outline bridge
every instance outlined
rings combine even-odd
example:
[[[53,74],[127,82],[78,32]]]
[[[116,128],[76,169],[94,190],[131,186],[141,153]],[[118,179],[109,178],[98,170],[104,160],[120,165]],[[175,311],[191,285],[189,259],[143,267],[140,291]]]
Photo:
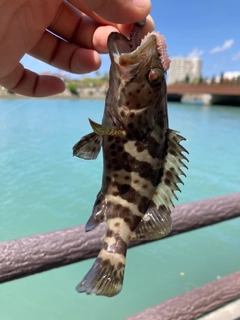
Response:
[[[188,84],[181,83],[177,84],[168,85],[167,89],[168,93],[168,101],[181,101],[185,96],[191,97],[194,99],[198,99],[202,100],[204,104],[210,104],[231,105],[240,106],[240,84],[220,83],[209,84],[205,83],[197,84]]]

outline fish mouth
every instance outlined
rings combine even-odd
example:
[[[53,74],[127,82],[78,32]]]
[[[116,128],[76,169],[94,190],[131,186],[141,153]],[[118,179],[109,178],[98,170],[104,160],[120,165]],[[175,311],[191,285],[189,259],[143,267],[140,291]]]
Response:
[[[151,57],[151,53],[156,47],[156,37],[154,34],[150,34],[144,38],[144,42],[141,38],[139,32],[133,32],[133,37],[129,39],[118,33],[114,32],[109,35],[108,42],[109,53],[112,63],[116,64],[120,67],[125,67],[138,64],[149,59]]]

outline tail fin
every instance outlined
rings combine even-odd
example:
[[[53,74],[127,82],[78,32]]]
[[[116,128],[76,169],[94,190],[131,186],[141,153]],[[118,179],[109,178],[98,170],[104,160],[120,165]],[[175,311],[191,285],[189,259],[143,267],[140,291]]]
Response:
[[[90,270],[76,288],[77,292],[81,293],[85,292],[88,294],[93,294],[106,296],[111,297],[118,294],[121,290],[123,281],[125,265],[125,257],[121,254],[114,253],[110,253],[103,249],[102,249]]]

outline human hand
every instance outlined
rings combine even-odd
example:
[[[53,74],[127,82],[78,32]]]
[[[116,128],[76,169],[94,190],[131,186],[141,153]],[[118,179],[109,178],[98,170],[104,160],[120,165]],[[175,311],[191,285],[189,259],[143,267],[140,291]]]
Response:
[[[0,85],[14,92],[28,96],[40,97],[52,95],[64,91],[65,87],[63,81],[56,77],[41,75],[24,68],[19,62],[26,53],[53,66],[66,71],[79,74],[93,71],[99,68],[101,64],[99,53],[107,53],[107,37],[113,31],[118,31],[128,36],[132,23],[143,19],[150,13],[150,0],[130,0],[126,1],[118,0],[70,0],[66,1],[60,0],[10,0],[6,1],[0,0],[0,19],[1,23],[0,34]],[[143,30],[143,34],[153,30],[153,21],[149,16]]]

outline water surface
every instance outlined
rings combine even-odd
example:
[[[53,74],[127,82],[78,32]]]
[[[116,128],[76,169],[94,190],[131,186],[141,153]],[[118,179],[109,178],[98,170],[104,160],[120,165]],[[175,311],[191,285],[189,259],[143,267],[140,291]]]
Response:
[[[102,163],[101,155],[94,161],[85,161],[72,156],[72,147],[82,135],[89,133],[91,129],[87,119],[90,118],[97,122],[101,121],[104,101],[37,99],[15,100],[0,100],[0,241],[56,230],[85,223],[90,215],[93,203],[101,185]],[[121,319],[220,277],[240,269],[240,218],[131,249],[128,253],[123,291],[115,298],[96,297],[76,293],[74,288],[92,265],[93,259],[0,285],[0,304],[1,320],[39,320],[46,319],[71,320],[86,319],[90,320]],[[190,151],[187,176],[182,187],[182,193],[178,194],[179,204],[240,191],[239,165],[240,161],[240,108],[175,104],[169,104],[170,127],[179,131],[188,140],[182,144]]]

